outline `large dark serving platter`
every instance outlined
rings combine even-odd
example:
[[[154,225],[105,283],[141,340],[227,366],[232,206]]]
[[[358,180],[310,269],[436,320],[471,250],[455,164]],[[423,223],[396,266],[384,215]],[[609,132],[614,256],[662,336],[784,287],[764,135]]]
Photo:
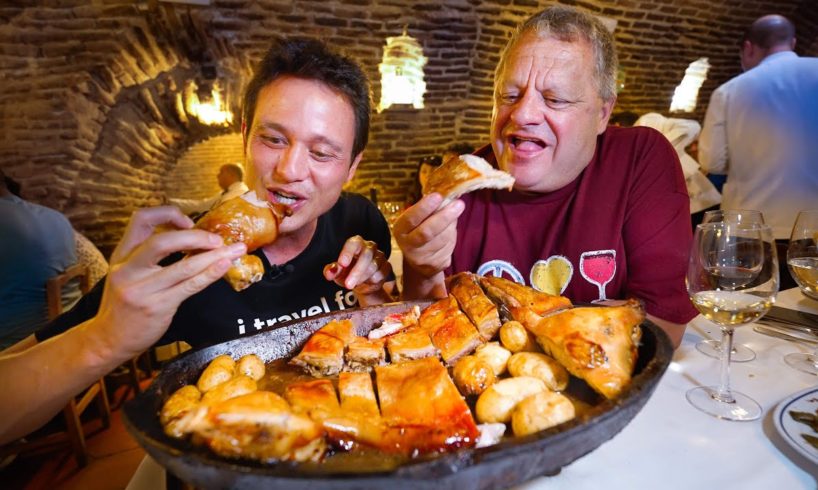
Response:
[[[224,459],[188,442],[168,437],[164,434],[157,415],[163,403],[171,393],[186,384],[194,384],[209,361],[223,353],[236,358],[254,352],[266,362],[294,355],[310,335],[331,319],[352,319],[360,335],[380,324],[385,315],[407,310],[408,302],[373,307],[332,313],[290,323],[278,328],[187,353],[169,364],[147,390],[124,406],[125,423],[130,432],[151,457],[177,477],[199,488],[238,488],[383,489],[445,488],[460,489],[502,488],[543,475],[554,475],[564,466],[593,450],[619,432],[638,412],[649,398],[670,362],[672,347],[667,335],[653,323],[646,321],[642,326],[643,334],[639,352],[639,359],[631,385],[615,401],[600,400],[590,409],[572,421],[554,428],[522,438],[509,438],[496,445],[479,449],[465,449],[452,453],[407,463],[388,471],[367,472],[357,466],[328,472],[314,466],[287,463],[267,465],[252,461]],[[424,308],[429,302],[415,303]]]

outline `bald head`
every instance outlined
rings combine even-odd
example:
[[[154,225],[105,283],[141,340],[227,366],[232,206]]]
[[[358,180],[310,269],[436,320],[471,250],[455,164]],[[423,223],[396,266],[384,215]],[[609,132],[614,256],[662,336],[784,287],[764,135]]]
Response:
[[[752,23],[745,33],[742,42],[741,62],[744,69],[748,70],[758,65],[765,57],[777,52],[794,50],[795,44],[795,28],[791,21],[784,16],[773,14],[761,17]]]
[[[749,41],[759,47],[767,50],[777,47],[784,47],[791,50],[795,39],[795,27],[787,18],[780,15],[766,15],[754,21],[745,33],[744,40]]]

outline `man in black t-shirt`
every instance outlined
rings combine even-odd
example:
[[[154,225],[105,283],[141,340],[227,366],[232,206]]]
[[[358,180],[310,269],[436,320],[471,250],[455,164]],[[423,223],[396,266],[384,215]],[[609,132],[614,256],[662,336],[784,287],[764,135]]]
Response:
[[[248,180],[257,197],[289,206],[294,213],[281,222],[277,240],[255,252],[266,266],[263,280],[238,293],[219,280],[234,259],[247,252],[243,243],[225,246],[219,236],[192,228],[193,223],[175,207],[160,207],[137,211],[112,256],[110,274],[77,307],[37,334],[7,349],[0,357],[0,383],[9,399],[0,405],[0,443],[22,436],[52,416],[76,391],[160,340],[184,340],[196,346],[222,341],[295,319],[327,311],[390,301],[391,268],[386,258],[390,251],[389,227],[372,203],[358,196],[341,194],[343,185],[353,177],[368,138],[370,106],[367,77],[353,61],[333,53],[317,40],[276,41],[259,65],[245,92],[242,128]],[[172,255],[185,250],[203,250],[191,256]],[[176,230],[153,233],[158,226]]]
[[[377,208],[361,196],[341,193],[342,186],[354,175],[367,139],[369,120],[369,93],[365,76],[356,65],[332,53],[316,41],[281,42],[269,51],[246,90],[242,130],[251,188],[260,198],[288,205],[294,212],[280,223],[278,240],[254,252],[266,267],[263,280],[238,293],[222,281],[216,281],[181,303],[160,343],[183,340],[195,347],[221,342],[287,321],[362,305],[382,303],[390,298],[383,286],[392,274],[386,258],[390,252],[390,237],[387,224]],[[103,292],[101,285],[70,312],[36,333],[37,341],[47,339],[96,315]],[[183,259],[178,253],[159,264],[165,266]]]

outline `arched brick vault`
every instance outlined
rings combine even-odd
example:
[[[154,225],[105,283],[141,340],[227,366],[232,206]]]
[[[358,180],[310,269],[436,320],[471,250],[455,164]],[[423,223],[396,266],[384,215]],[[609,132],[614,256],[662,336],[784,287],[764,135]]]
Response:
[[[175,95],[187,81],[201,76],[202,67],[214,65],[237,114],[241,90],[253,61],[263,53],[272,35],[318,36],[358,59],[372,80],[376,98],[380,91],[377,66],[386,37],[399,34],[404,25],[421,43],[429,60],[426,70],[427,93],[425,110],[397,107],[372,117],[371,142],[351,189],[364,191],[377,186],[381,199],[401,199],[420,156],[437,152],[454,139],[478,145],[486,140],[491,111],[492,77],[500,49],[517,23],[549,2],[526,0],[314,0],[215,0],[203,7],[148,1],[110,1],[46,0],[33,7],[0,5],[0,166],[23,183],[25,197],[63,211],[77,228],[109,252],[134,208],[158,203],[178,160],[191,147],[218,135],[235,134],[239,127],[215,128],[180,119],[175,109]],[[739,72],[736,40],[747,24],[760,15],[777,11],[795,20],[799,37],[797,50],[801,55],[818,55],[818,4],[812,0],[563,0],[618,21],[615,36],[627,85],[619,97],[616,110],[667,112],[671,96],[690,61],[707,55],[713,68],[701,92],[695,117],[701,121],[711,90]],[[213,161],[203,167],[211,179]]]

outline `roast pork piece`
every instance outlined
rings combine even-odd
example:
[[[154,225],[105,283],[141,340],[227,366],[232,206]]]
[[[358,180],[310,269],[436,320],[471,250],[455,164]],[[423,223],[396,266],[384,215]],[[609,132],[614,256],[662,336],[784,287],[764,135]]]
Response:
[[[224,277],[234,290],[241,291],[262,278],[264,270],[261,260],[257,257],[249,254],[262,246],[272,243],[277,237],[279,224],[284,217],[291,214],[290,208],[277,203],[271,203],[257,198],[253,190],[237,198],[231,199],[222,203],[208,212],[196,223],[196,227],[220,235],[226,245],[241,242],[246,244],[248,254],[233,261],[233,265],[227,272]]]

